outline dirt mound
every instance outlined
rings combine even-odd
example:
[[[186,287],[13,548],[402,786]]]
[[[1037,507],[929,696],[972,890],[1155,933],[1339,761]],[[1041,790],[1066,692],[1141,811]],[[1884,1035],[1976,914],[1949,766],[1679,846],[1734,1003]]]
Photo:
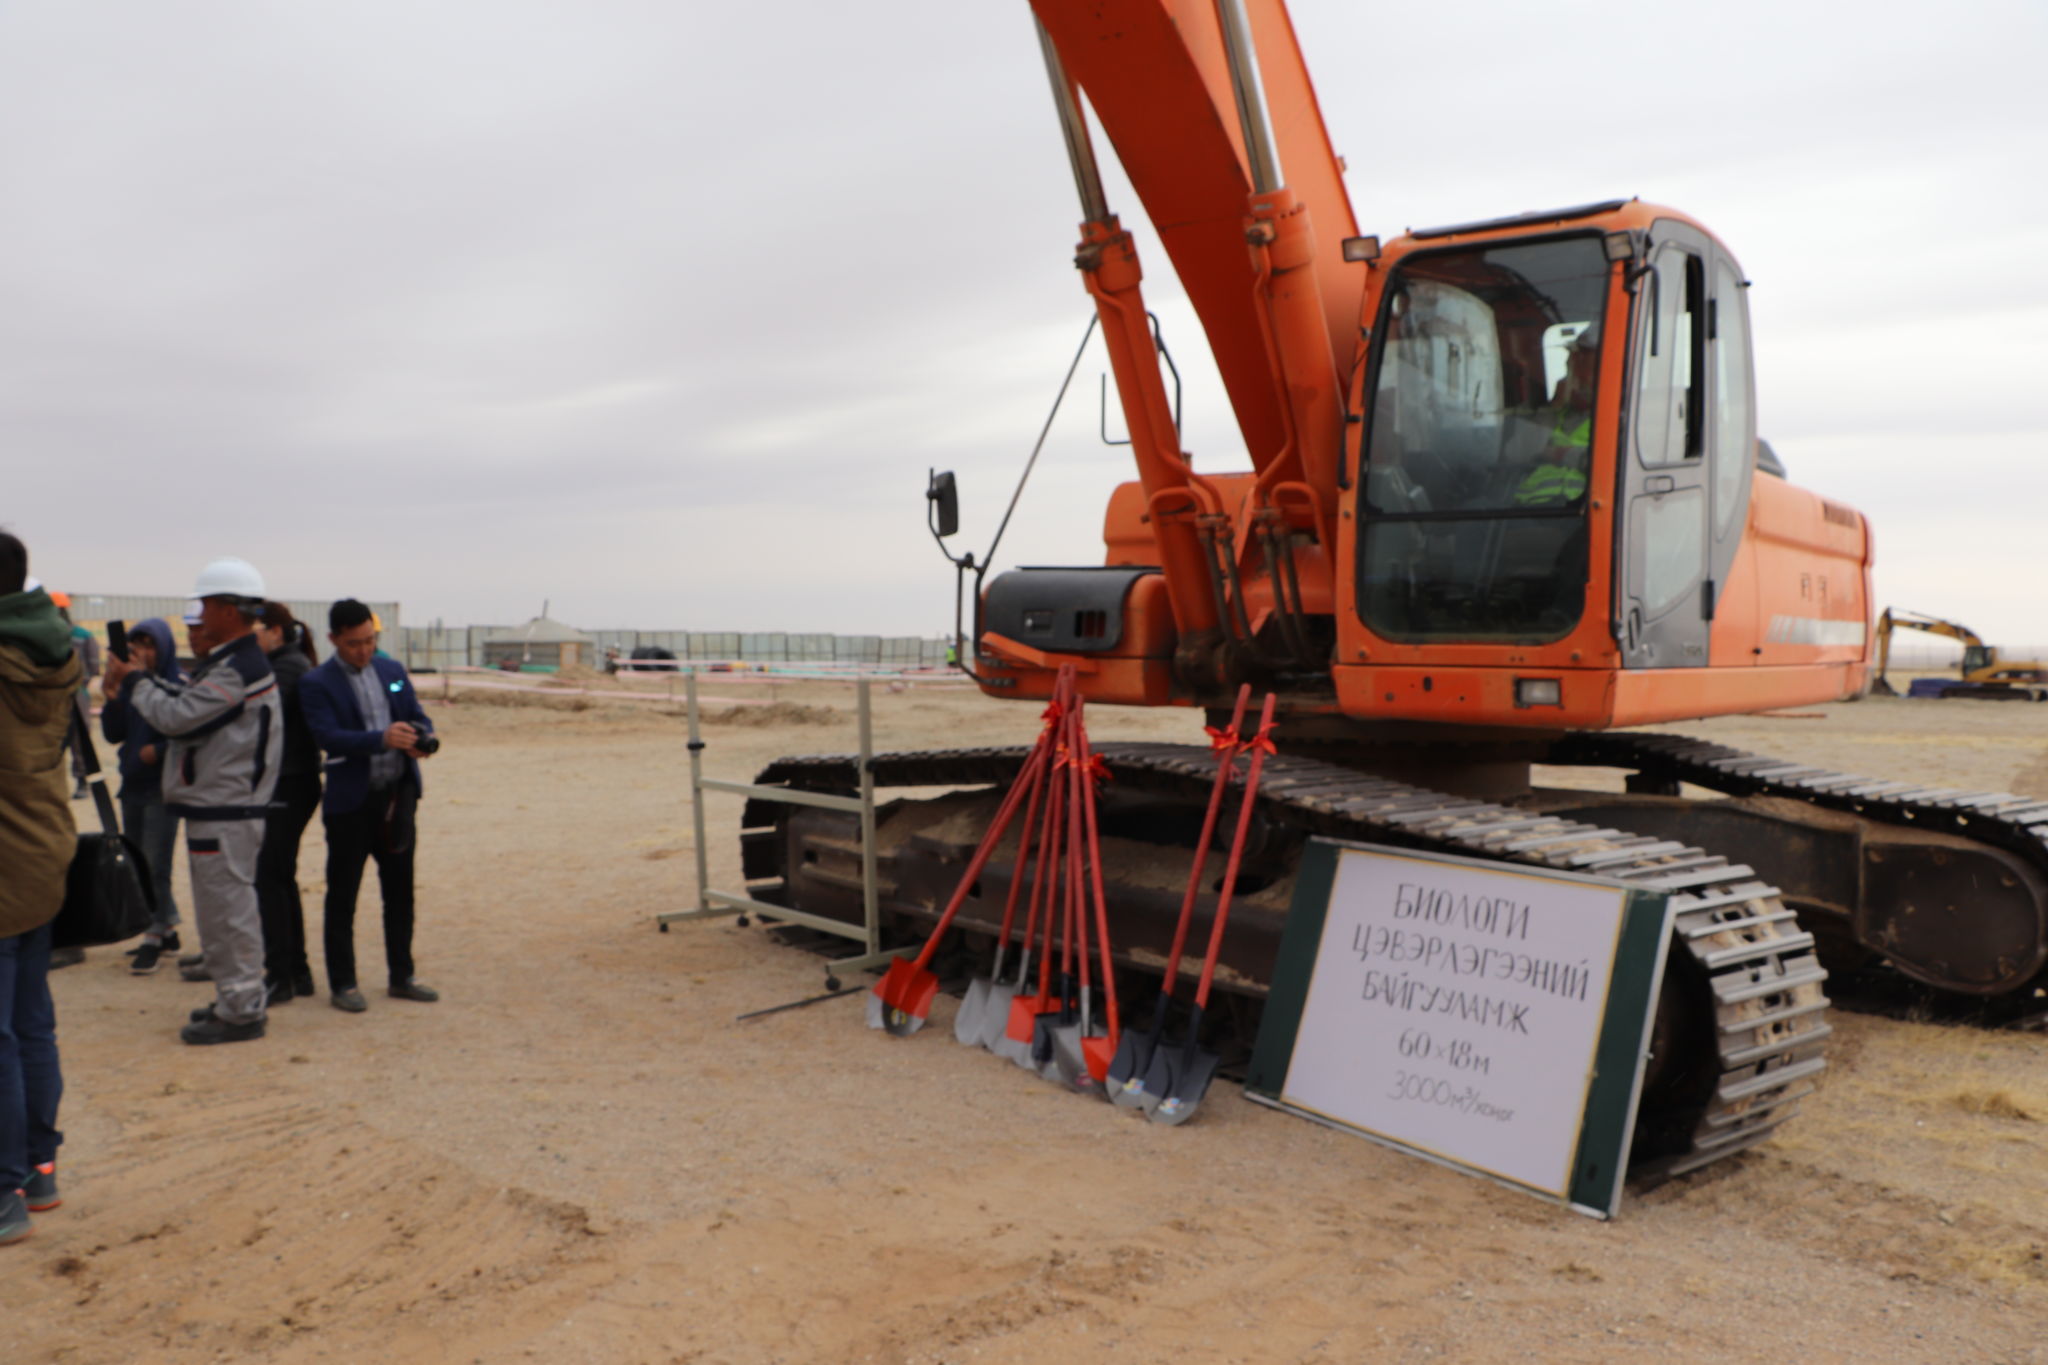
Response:
[[[563,696],[534,691],[523,691],[476,688],[455,688],[446,700],[451,705],[509,708],[532,708],[576,712],[586,711],[605,703],[588,696],[579,695]]]
[[[721,711],[707,714],[703,719],[706,724],[752,728],[769,728],[792,725],[822,725],[839,723],[843,718],[839,711],[829,706],[812,706],[783,700],[763,706],[733,706]]]

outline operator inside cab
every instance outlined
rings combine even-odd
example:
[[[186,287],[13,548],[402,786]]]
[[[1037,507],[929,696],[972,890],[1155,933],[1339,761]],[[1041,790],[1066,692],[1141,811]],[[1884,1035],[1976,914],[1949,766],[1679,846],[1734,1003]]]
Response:
[[[1512,500],[1516,506],[1554,506],[1576,502],[1587,488],[1599,348],[1598,328],[1596,324],[1583,330],[1573,342],[1565,373],[1554,395],[1552,427],[1537,462],[1518,486]]]

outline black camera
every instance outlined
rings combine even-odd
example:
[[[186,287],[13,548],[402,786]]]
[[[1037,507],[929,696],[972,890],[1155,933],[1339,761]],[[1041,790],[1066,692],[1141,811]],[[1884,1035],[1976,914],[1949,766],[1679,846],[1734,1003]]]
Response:
[[[413,747],[416,753],[421,756],[427,756],[437,753],[442,744],[438,737],[422,729],[415,727],[416,738]]]

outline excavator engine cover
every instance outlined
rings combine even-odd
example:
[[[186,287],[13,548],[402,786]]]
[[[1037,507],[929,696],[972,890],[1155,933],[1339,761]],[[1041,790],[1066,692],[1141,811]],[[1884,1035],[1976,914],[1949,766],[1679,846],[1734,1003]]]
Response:
[[[1005,573],[990,581],[984,597],[983,626],[991,632],[1039,650],[1086,654],[1115,652],[1123,642],[1125,609],[1133,586],[1144,577],[1160,573],[1153,567],[1114,566],[1110,567],[1027,567]]]

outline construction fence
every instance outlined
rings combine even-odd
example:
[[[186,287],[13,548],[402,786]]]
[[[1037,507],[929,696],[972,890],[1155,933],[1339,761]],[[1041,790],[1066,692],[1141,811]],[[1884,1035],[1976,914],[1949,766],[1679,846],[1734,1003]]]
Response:
[[[167,621],[183,649],[183,617],[192,599],[174,596],[73,593],[71,611],[72,621],[104,639],[106,624],[117,619],[132,627],[140,621],[154,617]],[[284,599],[280,599],[312,634],[323,658],[328,652],[325,641],[328,633],[328,613],[334,599]],[[387,637],[403,630],[399,603],[388,601],[366,601]]]
[[[855,636],[777,632],[704,632],[614,629],[581,632],[596,642],[589,656],[600,667],[609,650],[616,649],[622,659],[630,658],[636,648],[650,647],[666,650],[682,663],[803,664],[852,668],[905,669],[945,666],[952,641],[946,638]],[[511,628],[500,626],[432,626],[407,627],[385,635],[384,648],[416,672],[485,665],[484,641],[502,636]]]
[[[580,632],[596,643],[584,653],[589,662],[600,667],[609,649],[616,648],[621,658],[629,658],[636,647],[667,649],[679,662],[792,664],[897,670],[945,666],[951,641],[948,637],[903,637],[777,632],[709,632],[613,629]],[[486,665],[484,642],[517,630],[507,626],[405,626],[399,602],[369,601],[382,629],[382,648],[415,672]],[[130,625],[157,616],[169,622],[183,645],[182,617],[190,599],[171,596],[73,593],[72,620],[103,637],[107,622],[120,619]],[[312,632],[323,659],[327,654],[327,615],[332,599],[286,599],[285,603]]]

